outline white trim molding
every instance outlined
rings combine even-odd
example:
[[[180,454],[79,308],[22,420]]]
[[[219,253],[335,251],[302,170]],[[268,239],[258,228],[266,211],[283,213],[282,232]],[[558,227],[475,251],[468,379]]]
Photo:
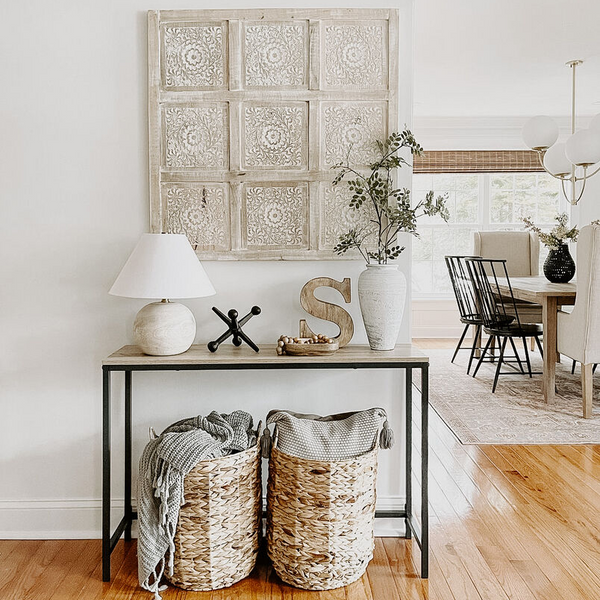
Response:
[[[39,500],[20,500],[0,501],[0,539],[101,539],[101,499],[77,499],[65,500],[41,499]],[[396,519],[376,519],[375,532],[377,536],[396,537],[404,536],[404,521]],[[401,510],[404,506],[405,498],[401,496],[382,496],[377,499],[377,510]],[[112,522],[117,523],[123,512],[124,499],[114,499],[111,504],[113,511]],[[134,522],[132,536],[137,538],[137,523]]]
[[[411,303],[412,311],[412,334],[413,338],[459,338],[464,327],[459,320],[459,315],[456,303],[454,298],[442,299],[436,299],[414,298]]]

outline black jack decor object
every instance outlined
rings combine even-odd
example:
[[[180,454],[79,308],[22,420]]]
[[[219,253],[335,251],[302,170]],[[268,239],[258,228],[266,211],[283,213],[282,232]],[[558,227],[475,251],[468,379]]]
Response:
[[[227,316],[217,308],[212,306],[212,310],[228,325],[228,330],[220,336],[217,340],[209,342],[207,346],[211,352],[216,352],[220,344],[233,335],[232,341],[235,346],[239,346],[245,341],[255,352],[259,352],[259,348],[241,329],[252,317],[261,313],[261,309],[257,306],[253,306],[250,312],[238,321],[238,312],[234,309],[228,310]]]

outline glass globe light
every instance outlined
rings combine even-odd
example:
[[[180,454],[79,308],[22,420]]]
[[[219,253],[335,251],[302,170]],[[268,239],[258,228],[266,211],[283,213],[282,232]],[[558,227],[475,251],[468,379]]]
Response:
[[[575,165],[580,166],[590,166],[600,161],[600,131],[588,129],[583,129],[573,134],[567,141],[565,145],[565,154],[569,161]]]
[[[555,144],[547,150],[544,156],[544,166],[552,175],[559,176],[571,174],[572,165],[565,153],[565,143],[558,143]]]
[[[522,130],[522,136],[525,143],[529,148],[536,150],[544,150],[550,147],[557,141],[559,133],[558,126],[554,120],[547,116],[536,116],[527,121]]]
[[[594,117],[590,123],[590,127],[589,125],[590,130],[600,133],[600,114],[599,114]]]

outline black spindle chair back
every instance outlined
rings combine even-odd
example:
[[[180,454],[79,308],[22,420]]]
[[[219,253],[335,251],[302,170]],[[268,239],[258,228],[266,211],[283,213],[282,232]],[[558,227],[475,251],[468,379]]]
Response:
[[[470,257],[460,256],[446,256],[445,260],[460,316],[460,320],[465,326],[462,333],[451,360],[453,363],[459,350],[464,349],[470,349],[470,356],[468,364],[467,373],[469,373],[476,350],[480,347],[482,321],[479,312],[474,289],[466,266],[465,259]],[[472,345],[463,347],[462,344],[470,325],[475,327]]]
[[[477,257],[454,256],[446,256],[445,260],[458,308],[461,319],[465,320],[470,320],[476,323],[480,323],[481,319],[477,305],[473,286],[467,268],[465,261],[466,258],[475,258]]]
[[[516,319],[516,325],[520,330],[521,324],[518,314],[517,303],[513,293],[506,265],[506,259],[490,259],[478,257],[469,257],[466,261],[469,274],[476,296],[476,300],[484,327],[488,329],[501,329],[511,325]],[[509,294],[501,293],[499,278],[505,279],[509,290]]]

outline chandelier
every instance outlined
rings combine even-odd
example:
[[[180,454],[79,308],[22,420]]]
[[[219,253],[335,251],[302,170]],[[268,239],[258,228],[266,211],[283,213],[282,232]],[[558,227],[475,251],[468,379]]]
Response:
[[[576,131],[575,96],[576,86],[576,68],[584,62],[581,60],[573,60],[565,63],[572,71],[571,135],[565,142],[557,143],[559,132],[557,123],[551,118],[547,116],[536,116],[529,120],[525,125],[522,133],[523,139],[527,146],[538,153],[540,163],[546,172],[561,181],[562,189],[565,196],[571,204],[576,205],[583,195],[587,180],[600,171],[600,167],[590,171],[590,167],[600,162],[600,114],[596,115],[591,122],[589,128]],[[570,182],[570,193],[567,193],[566,184]]]

